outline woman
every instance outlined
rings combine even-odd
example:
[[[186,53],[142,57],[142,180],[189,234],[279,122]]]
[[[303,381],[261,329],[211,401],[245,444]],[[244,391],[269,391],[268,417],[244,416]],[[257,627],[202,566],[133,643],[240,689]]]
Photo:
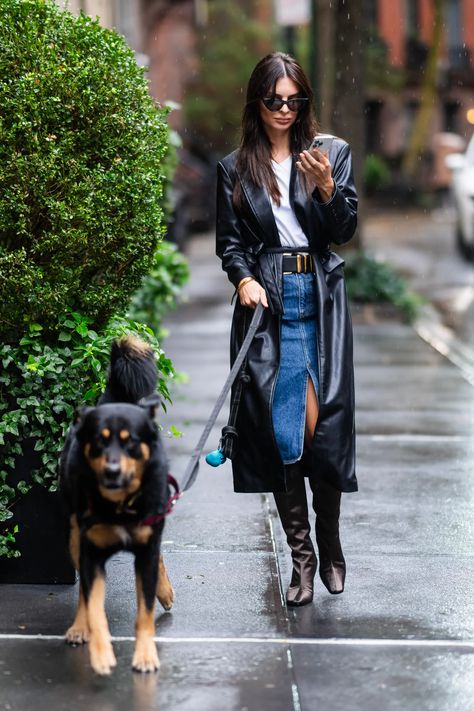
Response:
[[[345,564],[339,539],[339,513],[341,492],[356,492],[352,347],[352,328],[347,304],[341,258],[329,250],[330,242],[341,244],[351,239],[356,227],[357,198],[353,181],[350,148],[344,140],[334,139],[329,155],[307,150],[318,129],[312,111],[312,91],[300,66],[291,56],[277,52],[264,57],[255,67],[248,84],[240,148],[218,163],[217,212],[217,253],[238,295],[233,318],[231,337],[231,358],[235,359],[258,301],[267,307],[247,356],[242,381],[233,387],[232,409],[239,440],[232,460],[235,492],[274,492],[278,512],[292,553],[293,571],[286,601],[290,606],[311,603],[317,559],[310,536],[304,476],[308,476],[313,495],[320,578],[333,595],[344,590]]]

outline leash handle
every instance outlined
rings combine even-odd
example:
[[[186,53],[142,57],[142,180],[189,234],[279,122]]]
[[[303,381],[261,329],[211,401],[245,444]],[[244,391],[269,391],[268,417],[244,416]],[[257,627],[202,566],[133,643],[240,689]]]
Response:
[[[249,327],[240,350],[211,413],[200,438],[187,465],[184,475],[181,490],[183,493],[190,488],[194,482],[198,472],[199,460],[203,449],[206,443],[211,430],[224,403],[227,395],[232,385],[235,380],[249,349],[250,345],[261,322],[263,312],[265,308],[260,301],[256,307]]]

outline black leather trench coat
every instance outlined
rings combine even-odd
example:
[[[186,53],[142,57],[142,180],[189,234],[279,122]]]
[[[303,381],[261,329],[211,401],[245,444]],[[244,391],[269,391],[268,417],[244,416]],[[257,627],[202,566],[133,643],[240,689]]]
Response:
[[[237,450],[232,461],[235,492],[280,492],[286,490],[285,471],[275,439],[272,422],[272,400],[279,364],[280,324],[282,309],[282,252],[278,232],[267,192],[236,174],[237,150],[217,164],[217,198],[216,251],[231,282],[236,286],[243,277],[254,276],[266,291],[269,303],[248,354],[245,369],[249,378],[243,389],[237,411],[236,427],[239,435]],[[343,259],[329,249],[330,243],[343,244],[352,238],[357,224],[357,197],[353,179],[350,147],[344,140],[335,139],[329,157],[336,188],[330,200],[323,204],[316,189],[311,196],[305,192],[293,159],[290,187],[290,202],[312,250],[318,288],[319,415],[310,453],[304,459],[307,468],[343,492],[356,491],[352,328],[343,275]],[[242,306],[236,298],[231,333],[231,363],[235,359],[254,311]],[[234,180],[241,180],[243,196],[242,207],[235,209],[232,199]],[[232,397],[237,393],[234,385]]]

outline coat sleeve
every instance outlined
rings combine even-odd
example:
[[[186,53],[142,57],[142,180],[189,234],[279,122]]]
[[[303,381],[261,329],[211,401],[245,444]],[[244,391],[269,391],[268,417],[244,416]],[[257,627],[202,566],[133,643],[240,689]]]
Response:
[[[346,142],[338,152],[332,173],[335,186],[334,192],[329,201],[323,203],[319,199],[319,191],[314,189],[312,196],[319,209],[324,211],[330,230],[330,241],[342,245],[351,239],[357,226],[357,207],[358,201],[353,176],[351,151],[349,146]]]
[[[254,275],[249,267],[242,247],[239,221],[232,201],[233,187],[232,181],[224,165],[220,162],[217,167],[216,241],[216,253],[222,261],[222,267],[236,288],[243,278]]]

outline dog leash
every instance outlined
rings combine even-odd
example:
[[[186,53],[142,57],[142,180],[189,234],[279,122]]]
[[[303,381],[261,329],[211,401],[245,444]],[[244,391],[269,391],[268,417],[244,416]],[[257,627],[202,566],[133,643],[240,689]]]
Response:
[[[170,495],[164,511],[158,514],[150,516],[140,521],[140,526],[153,525],[162,520],[172,512],[175,504],[187,490],[189,490],[196,480],[199,468],[199,461],[206,442],[231,387],[236,379],[262,318],[264,307],[260,301],[256,307],[249,327],[240,350],[232,367],[196,446],[186,468],[181,487],[172,475],[168,474],[167,483],[174,489],[174,493]]]
[[[264,309],[263,305],[260,301],[256,307],[249,327],[245,337],[243,343],[221,391],[203,431],[186,468],[181,486],[180,495],[189,489],[195,481],[199,470],[199,462],[202,452],[219,413],[226,399],[227,395],[237,376],[261,321]]]

